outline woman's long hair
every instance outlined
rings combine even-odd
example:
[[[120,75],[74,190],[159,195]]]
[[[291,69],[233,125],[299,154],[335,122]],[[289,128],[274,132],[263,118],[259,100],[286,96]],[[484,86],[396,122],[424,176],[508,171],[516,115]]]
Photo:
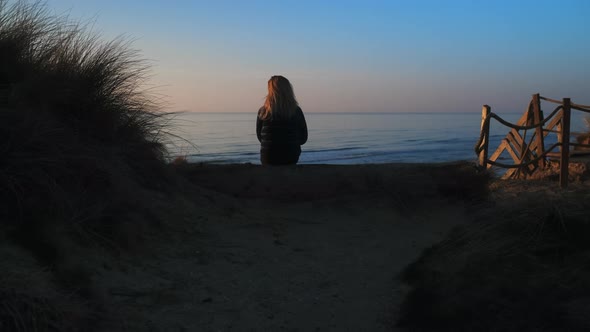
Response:
[[[259,119],[264,120],[275,118],[280,119],[289,119],[294,115],[299,105],[295,97],[291,83],[284,76],[272,76],[268,82],[268,93],[264,104],[259,112]]]

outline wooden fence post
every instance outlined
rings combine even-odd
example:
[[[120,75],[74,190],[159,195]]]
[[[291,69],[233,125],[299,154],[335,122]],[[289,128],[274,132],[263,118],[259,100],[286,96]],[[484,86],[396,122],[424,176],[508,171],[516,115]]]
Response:
[[[479,154],[479,165],[485,169],[489,168],[488,167],[487,163],[488,159],[489,131],[490,121],[486,121],[490,113],[491,108],[487,105],[483,105],[482,110],[482,115],[481,130],[484,134],[483,140],[481,145],[482,149]]]
[[[560,172],[560,184],[561,188],[567,188],[568,184],[569,168],[569,153],[570,131],[571,102],[569,98],[563,98],[563,113],[561,133],[561,143]]]
[[[540,126],[535,129],[535,140],[534,144],[537,146],[535,148],[536,158],[544,153],[544,141],[543,128],[544,127]],[[538,93],[533,95],[533,108],[534,124],[537,125],[541,123],[544,119],[540,104],[540,96]],[[544,168],[545,166],[545,159],[541,158],[538,163],[537,167]]]

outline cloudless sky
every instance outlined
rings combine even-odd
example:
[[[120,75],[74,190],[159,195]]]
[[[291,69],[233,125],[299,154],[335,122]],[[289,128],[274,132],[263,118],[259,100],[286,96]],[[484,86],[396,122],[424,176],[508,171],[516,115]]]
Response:
[[[94,29],[108,39],[123,35],[135,40],[134,45],[154,65],[152,82],[168,101],[168,109],[207,112],[255,112],[263,102],[269,77],[276,74],[284,75],[291,81],[304,112],[480,112],[482,104],[489,104],[498,112],[522,112],[534,92],[553,98],[571,97],[577,103],[590,105],[590,0],[508,0],[482,1],[478,0],[350,1],[258,1],[108,0],[48,0],[47,5],[53,13],[68,14],[73,19],[94,22]]]

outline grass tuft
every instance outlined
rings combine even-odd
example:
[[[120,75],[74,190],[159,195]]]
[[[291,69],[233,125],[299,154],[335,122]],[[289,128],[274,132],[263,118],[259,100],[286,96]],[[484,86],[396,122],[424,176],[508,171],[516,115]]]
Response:
[[[590,327],[590,271],[587,267],[590,260],[590,220],[586,214],[590,207],[587,198],[574,195],[565,195],[558,198],[526,193],[512,204],[494,210],[495,214],[482,210],[479,222],[458,228],[440,243],[424,251],[420,258],[406,268],[401,278],[412,287],[404,302],[399,324],[416,331],[587,331]]]
[[[51,13],[42,2],[0,0],[0,155],[0,198],[4,208],[0,210],[0,235],[6,235],[8,243],[15,243],[35,257],[45,278],[54,278],[59,287],[46,283],[46,288],[51,290],[44,295],[6,278],[0,285],[0,296],[4,310],[0,312],[0,330],[87,330],[79,326],[71,326],[67,317],[56,305],[67,302],[65,292],[83,301],[92,301],[92,292],[78,290],[91,289],[90,280],[80,268],[66,268],[76,247],[98,244],[114,248],[122,248],[133,242],[147,220],[153,220],[153,209],[147,198],[152,191],[163,189],[167,176],[165,143],[168,139],[166,128],[168,117],[159,111],[161,103],[148,87],[149,65],[126,40],[104,41],[85,25]],[[0,262],[5,258],[0,251]]]

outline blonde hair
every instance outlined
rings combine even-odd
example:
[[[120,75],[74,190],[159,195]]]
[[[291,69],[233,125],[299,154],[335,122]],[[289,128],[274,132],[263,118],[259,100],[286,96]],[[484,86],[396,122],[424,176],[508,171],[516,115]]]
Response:
[[[264,103],[259,112],[259,119],[264,120],[275,118],[289,119],[294,115],[299,105],[295,97],[291,83],[284,76],[272,76],[268,82],[268,94]]]

